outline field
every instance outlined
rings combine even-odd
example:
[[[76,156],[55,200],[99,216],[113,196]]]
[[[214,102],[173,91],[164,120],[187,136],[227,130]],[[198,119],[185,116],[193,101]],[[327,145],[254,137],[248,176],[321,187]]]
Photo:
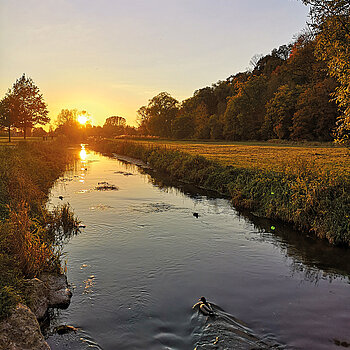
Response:
[[[249,168],[270,170],[283,172],[290,168],[295,164],[305,163],[309,168],[313,167],[315,172],[326,170],[340,174],[349,174],[350,170],[350,152],[347,148],[341,147],[336,147],[331,144],[321,144],[317,145],[309,144],[277,144],[265,142],[258,143],[238,142],[237,143],[211,142],[157,141],[136,141],[139,143],[152,147],[163,147],[167,149],[178,150],[189,153],[193,155],[200,155],[226,166],[228,165],[243,168]]]

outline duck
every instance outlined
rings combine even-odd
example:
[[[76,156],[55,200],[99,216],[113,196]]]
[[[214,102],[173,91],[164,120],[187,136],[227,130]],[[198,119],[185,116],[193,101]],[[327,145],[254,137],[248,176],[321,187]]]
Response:
[[[63,200],[64,197],[61,195],[58,197],[60,200]]]
[[[193,216],[197,218],[199,217],[199,213],[195,213],[197,212],[193,213]]]
[[[199,307],[199,311],[206,316],[215,316],[214,311],[211,305],[206,299],[205,297],[201,297],[197,303],[192,307],[193,309],[197,307],[197,306]]]

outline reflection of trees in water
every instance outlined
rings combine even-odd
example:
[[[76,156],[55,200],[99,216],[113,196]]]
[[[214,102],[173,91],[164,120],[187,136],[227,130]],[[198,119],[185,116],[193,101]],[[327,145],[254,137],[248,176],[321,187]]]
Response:
[[[202,198],[203,196],[208,199],[229,198],[221,195],[214,191],[209,190],[198,187],[192,184],[170,178],[164,174],[160,174],[159,172],[155,172],[149,169],[139,169],[140,172],[147,177],[147,179],[150,183],[166,193],[171,193],[177,195],[182,195],[184,194],[189,197],[196,200]]]
[[[306,280],[316,284],[321,280],[327,280],[331,283],[334,279],[339,278],[350,281],[350,250],[345,248],[337,247],[331,245],[327,242],[298,231],[292,229],[290,225],[280,222],[273,221],[269,219],[257,217],[250,213],[246,212],[238,211],[239,216],[254,226],[260,235],[250,239],[258,240],[272,244],[280,249],[281,253],[291,260],[290,267],[292,275],[297,274],[302,274]],[[174,180],[162,174],[156,173],[144,168],[141,172],[148,176],[148,181],[163,191],[176,194],[186,195],[195,200],[200,200],[204,195],[207,199],[222,197],[214,192],[201,189],[193,185]]]
[[[337,247],[331,245],[325,241],[304,233],[294,230],[287,224],[253,216],[252,214],[246,213],[241,215],[249,220],[259,232],[264,241],[268,241],[281,249],[281,253],[292,260],[290,266],[292,274],[298,273],[302,273],[306,280],[316,283],[320,280],[326,279],[330,282],[337,278],[349,280],[350,272],[350,250],[345,248]],[[272,224],[275,229],[271,232]]]

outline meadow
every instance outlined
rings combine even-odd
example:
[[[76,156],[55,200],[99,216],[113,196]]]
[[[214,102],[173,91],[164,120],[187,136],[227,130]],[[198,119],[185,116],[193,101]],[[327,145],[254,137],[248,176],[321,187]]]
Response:
[[[171,150],[177,150],[194,155],[201,155],[222,165],[235,167],[271,170],[284,172],[288,168],[294,169],[292,164],[303,162],[307,164],[310,169],[313,167],[315,172],[331,171],[338,175],[350,172],[350,153],[348,149],[344,147],[338,147],[332,143],[294,143],[290,142],[282,143],[260,142],[209,142],[187,141],[173,141],[159,140],[149,141],[137,141],[147,147],[159,147]]]
[[[97,151],[122,154],[141,159],[147,162],[156,170],[167,174],[177,179],[230,196],[235,207],[242,210],[247,210],[255,215],[289,223],[302,232],[307,234],[311,233],[322,239],[328,240],[332,244],[350,246],[350,182],[349,173],[350,158],[347,149],[320,145],[299,145],[257,144],[237,143],[233,144],[221,143],[162,141],[133,141],[105,140],[91,145]]]

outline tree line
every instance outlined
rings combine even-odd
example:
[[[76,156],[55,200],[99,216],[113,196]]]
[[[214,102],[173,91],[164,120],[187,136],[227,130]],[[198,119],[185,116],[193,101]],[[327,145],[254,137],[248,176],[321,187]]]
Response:
[[[118,116],[107,117],[103,126],[92,126],[88,111],[79,111],[76,109],[62,109],[58,115],[54,124],[50,125],[49,132],[45,131],[40,125],[44,125],[50,122],[47,106],[40,91],[31,78],[23,74],[13,85],[7,92],[5,96],[0,102],[0,129],[5,129],[7,133],[9,142],[11,142],[11,135],[20,129],[25,140],[29,132],[34,136],[64,136],[68,138],[72,141],[79,141],[90,136],[107,137],[114,137],[125,134],[132,135],[139,133],[135,128],[127,125],[125,118]],[[82,124],[81,120],[85,121]]]
[[[301,0],[310,7],[311,29],[300,34],[293,43],[275,48],[268,55],[262,56],[256,55],[251,61],[252,69],[235,74],[210,86],[195,91],[192,97],[180,102],[167,93],[162,92],[150,100],[147,106],[143,106],[137,111],[139,128],[129,127],[123,117],[115,116],[107,118],[103,127],[93,126],[88,122],[82,127],[78,120],[79,115],[88,118],[88,113],[83,111],[63,109],[58,116],[54,131],[52,126],[51,134],[67,136],[72,139],[90,136],[115,137],[119,135],[148,135],[179,139],[252,140],[280,139],[285,140],[329,141],[334,139],[350,145],[350,2],[346,0]],[[11,138],[11,129],[21,129],[25,138],[27,130],[37,125],[43,125],[49,122],[47,107],[39,90],[32,80],[23,74],[0,102],[0,127],[5,128]],[[42,128],[36,128],[38,134],[47,134]]]
[[[136,135],[138,132],[135,127],[127,125],[125,118],[120,116],[111,116],[106,118],[103,126],[96,126],[91,124],[89,113],[85,111],[79,111],[76,109],[62,109],[56,120],[55,126],[56,126],[53,132],[55,136],[65,136],[72,140],[84,139],[92,136],[95,137],[104,137],[111,138],[123,135]],[[88,121],[83,125],[80,124],[79,119],[82,115]]]
[[[138,120],[140,128],[144,134],[177,139],[262,140],[272,139],[291,140],[328,141],[335,138],[339,141],[348,143],[350,134],[350,50],[350,4],[348,0],[302,0],[305,4],[310,5],[310,17],[312,21],[309,31],[301,33],[293,43],[273,49],[270,54],[261,57],[255,56],[252,60],[253,65],[252,69],[231,76],[210,86],[195,91],[193,96],[180,103],[168,93],[162,92],[150,100],[147,106],[141,107],[138,111]]]

